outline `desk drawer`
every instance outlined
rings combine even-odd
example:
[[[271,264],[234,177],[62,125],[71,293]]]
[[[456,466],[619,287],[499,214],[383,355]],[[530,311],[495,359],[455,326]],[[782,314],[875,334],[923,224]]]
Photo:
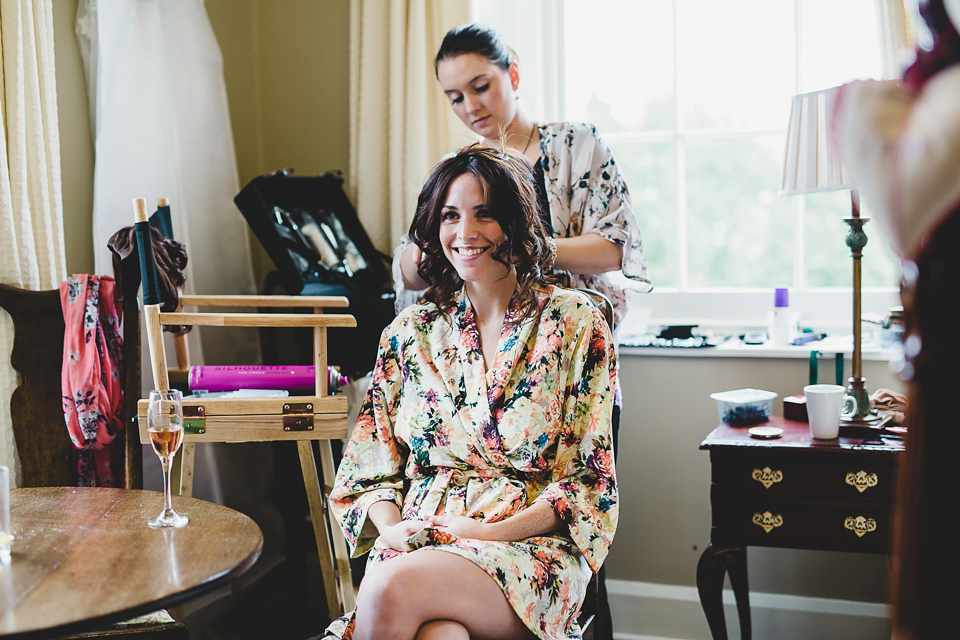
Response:
[[[759,450],[752,456],[728,456],[712,462],[712,473],[714,491],[721,495],[746,499],[797,496],[822,496],[834,499],[857,498],[889,501],[894,499],[896,490],[896,468],[889,459],[873,459],[862,456],[823,456],[814,461],[808,456],[787,456]]]
[[[754,501],[723,501],[714,504],[712,542],[722,544],[732,543],[759,546],[826,549],[880,553],[888,553],[892,540],[892,509],[883,505],[847,503],[824,506],[796,503],[758,500]]]

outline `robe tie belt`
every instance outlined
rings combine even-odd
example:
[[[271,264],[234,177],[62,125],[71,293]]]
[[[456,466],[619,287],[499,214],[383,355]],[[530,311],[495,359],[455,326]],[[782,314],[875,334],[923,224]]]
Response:
[[[523,501],[518,507],[525,506],[526,498],[526,486],[530,479],[524,477],[530,475],[507,469],[485,468],[476,468],[432,467],[419,474],[412,476],[413,481],[429,481],[430,485],[418,511],[422,514],[438,514],[445,498],[454,497],[455,501],[462,503],[462,507],[451,511],[466,513],[467,509],[466,500],[466,491],[462,490],[472,478],[486,479],[506,478],[517,490],[518,496],[514,498],[514,502]],[[452,491],[456,496],[448,496]]]

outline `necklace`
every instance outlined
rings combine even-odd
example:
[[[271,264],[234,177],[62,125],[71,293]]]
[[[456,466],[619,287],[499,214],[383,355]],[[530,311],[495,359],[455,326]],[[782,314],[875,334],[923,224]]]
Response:
[[[525,154],[532,140],[535,130],[536,132],[537,125],[535,121],[529,133],[528,140],[521,153]]]

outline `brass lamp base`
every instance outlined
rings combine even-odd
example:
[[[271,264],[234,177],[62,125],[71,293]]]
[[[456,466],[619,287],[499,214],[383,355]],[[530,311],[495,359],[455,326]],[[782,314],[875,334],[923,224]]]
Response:
[[[866,390],[865,379],[861,377],[850,377],[843,409],[841,413],[840,435],[845,437],[860,438],[867,440],[875,440],[880,437],[884,426],[890,419],[890,415],[880,415],[876,409],[871,406],[868,392]]]
[[[875,426],[882,420],[876,409],[871,406],[868,392],[865,387],[865,380],[861,378],[850,378],[847,393],[841,415],[841,425],[852,426]]]

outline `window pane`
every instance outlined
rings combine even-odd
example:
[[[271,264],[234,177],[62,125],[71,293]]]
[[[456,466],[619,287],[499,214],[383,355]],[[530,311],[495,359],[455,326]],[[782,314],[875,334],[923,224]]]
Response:
[[[809,194],[803,197],[804,215],[805,253],[808,283],[812,287],[852,287],[852,261],[850,257],[850,251],[845,242],[846,235],[849,227],[842,219],[851,215],[851,200],[849,191],[834,191]]]
[[[785,129],[792,95],[838,85],[856,77],[880,77],[880,60],[874,0],[643,0],[564,0],[565,118],[593,122],[613,149],[629,185],[652,279],[658,287],[744,288],[784,286],[851,287],[851,263],[845,241],[850,194],[838,192],[791,198],[775,196],[783,159],[783,135],[761,135]],[[864,287],[896,287],[900,267],[874,225],[866,225],[869,242],[862,261]],[[795,214],[803,210],[803,234],[796,234]]]
[[[874,6],[876,0],[805,0],[801,4],[801,33],[799,86],[802,93],[833,87],[853,79],[871,77],[880,79],[881,67]]]
[[[779,130],[784,128],[788,119],[790,98],[794,92],[794,3],[763,0],[741,0],[721,2],[709,2],[701,0],[677,0],[677,64],[681,127],[689,129],[739,128]]]
[[[689,280],[691,287],[772,287],[789,285],[792,281],[792,208],[790,199],[776,196],[784,136],[772,136],[690,142],[685,145]]]
[[[678,287],[677,262],[678,219],[676,215],[677,205],[675,183],[675,156],[672,143],[657,142],[653,143],[611,143],[611,148],[628,185],[634,210],[640,230],[649,271],[656,287]]]
[[[673,45],[672,12],[670,2],[637,2],[633,0],[567,0],[565,7],[565,35],[566,119],[592,122],[603,134],[629,131],[673,129],[674,125],[673,106]]]

